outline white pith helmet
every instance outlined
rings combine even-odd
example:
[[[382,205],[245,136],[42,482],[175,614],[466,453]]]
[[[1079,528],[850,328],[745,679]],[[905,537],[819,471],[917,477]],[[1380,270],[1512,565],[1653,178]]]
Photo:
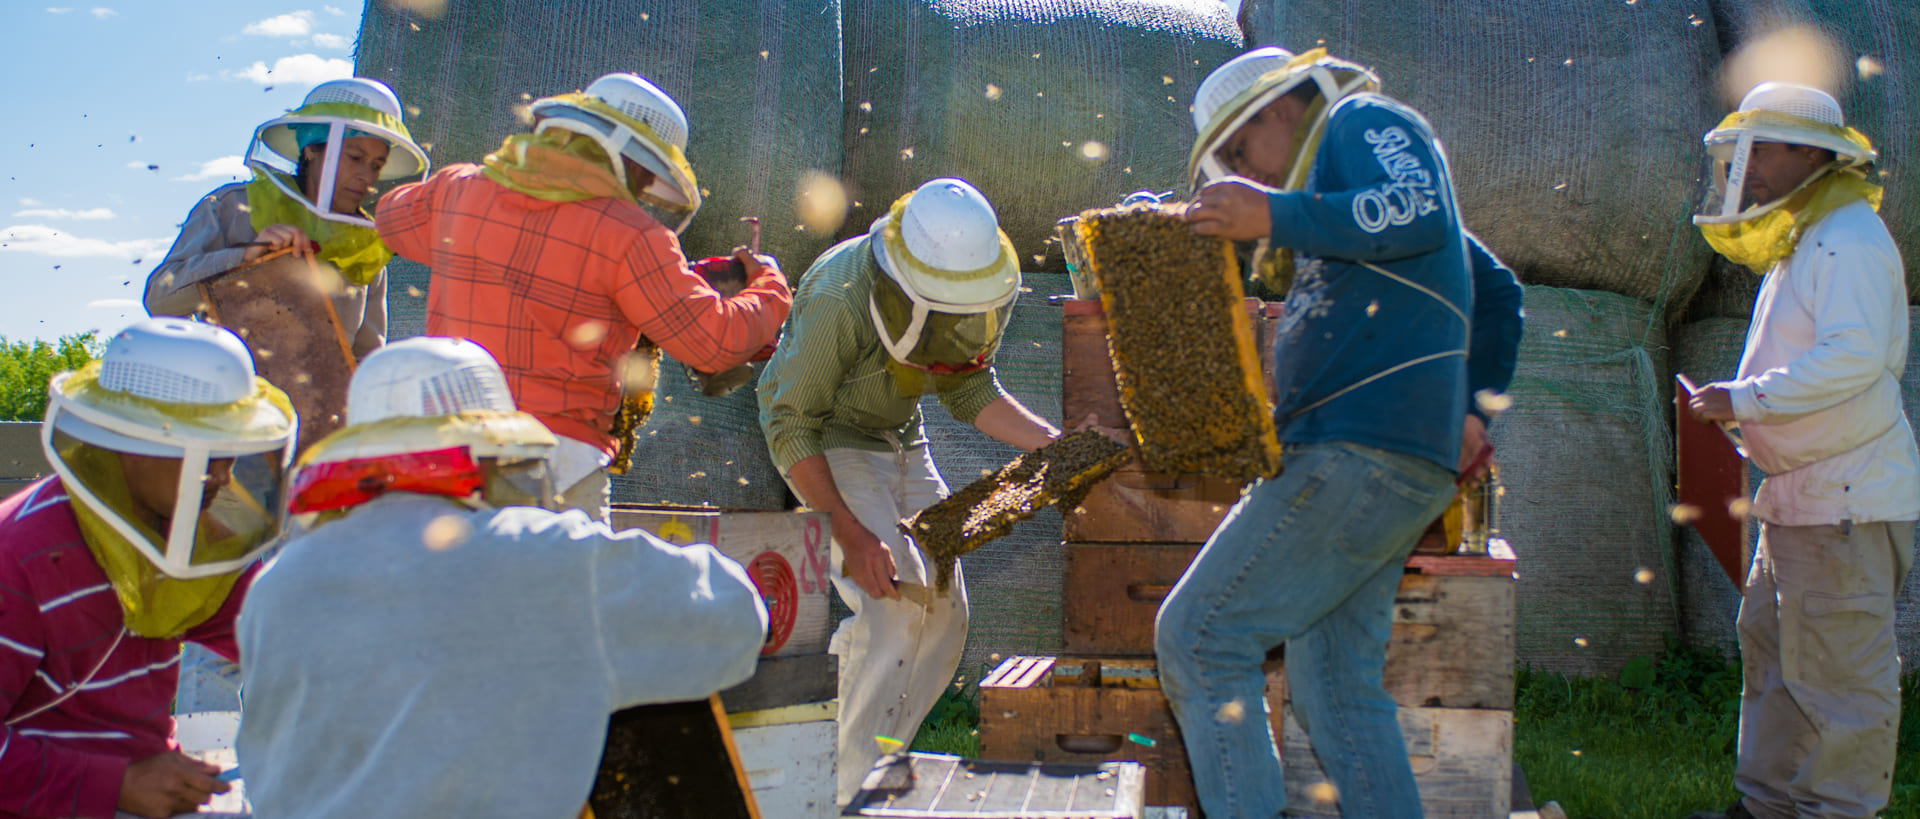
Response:
[[[1198,137],[1189,159],[1188,181],[1196,189],[1205,182],[1233,174],[1214,154],[1245,124],[1266,107],[1307,81],[1314,83],[1324,103],[1317,120],[1308,126],[1314,133],[1324,126],[1325,118],[1335,104],[1347,96],[1364,91],[1377,91],[1380,84],[1377,75],[1357,64],[1329,56],[1320,47],[1298,55],[1279,47],[1265,46],[1235,57],[1214,70],[1197,88],[1193,111]]]
[[[917,302],[924,302],[943,312],[969,313],[1005,306],[1015,298],[1021,277],[1010,240],[998,227],[996,213],[984,195],[963,179],[939,178],[926,182],[872,224],[876,258],[882,271]]]
[[[257,377],[247,348],[233,333],[215,326],[180,318],[148,318],[129,327],[112,337],[98,362],[52,378],[41,446],[69,493],[97,515],[151,563],[170,576],[187,578],[224,574],[244,566],[265,544],[230,559],[197,562],[194,552],[210,460],[257,456],[272,468],[262,485],[247,488],[262,494],[275,493],[280,470],[290,459],[298,423],[283,392]],[[124,489],[101,485],[89,466],[67,460],[73,442],[109,452],[179,460],[174,507],[162,542],[153,542],[130,522],[131,511],[110,501]]]
[[[1745,185],[1754,142],[1768,142],[1810,146],[1834,152],[1835,165],[1825,170],[1855,168],[1875,162],[1878,156],[1867,139],[1857,131],[1847,127],[1839,103],[1827,92],[1810,86],[1780,82],[1766,82],[1756,86],[1744,96],[1738,108],[1702,139],[1715,163],[1702,212],[1692,217],[1695,224],[1723,224],[1748,220],[1777,206],[1791,196],[1786,194],[1768,203],[1744,203]],[[1818,172],[1808,180],[1809,184],[1824,174]]]
[[[1234,96],[1254,85],[1262,75],[1283,68],[1296,57],[1293,53],[1275,46],[1264,46],[1241,54],[1222,64],[1207,76],[1197,88],[1192,113],[1196,131],[1203,130],[1214,114]]]
[[[269,155],[297,167],[303,151],[302,136],[325,128],[324,145],[339,145],[346,138],[375,137],[388,144],[391,151],[377,178],[383,182],[422,176],[429,166],[425,151],[413,141],[404,124],[403,108],[390,88],[377,80],[355,77],[324,82],[312,89],[297,109],[256,128],[246,162],[247,166],[266,172],[273,183],[321,217],[371,228],[373,224],[362,216],[332,213],[332,196],[338,169],[338,151],[328,151],[319,169],[319,202],[307,201],[305,193],[279,176],[288,172],[269,160]]]
[[[614,73],[600,77],[579,94],[544,98],[533,103],[529,110],[536,119],[535,134],[558,128],[597,140],[610,158],[623,157],[650,171],[656,179],[644,192],[665,206],[690,213],[699,209],[702,199],[684,153],[688,141],[689,123],[684,111],[670,96],[640,75],[629,73]],[[612,161],[613,171],[624,186],[627,182],[624,162]]]
[[[363,425],[394,417],[423,417],[449,415],[468,410],[513,412],[516,408],[502,371],[490,354],[476,342],[455,338],[415,337],[381,346],[358,365],[350,382],[345,422],[350,425]]]
[[[540,420],[516,410],[505,378],[494,358],[480,345],[462,338],[416,337],[384,345],[368,355],[355,370],[349,386],[346,425],[313,445],[303,454],[290,481],[290,508],[300,521],[309,513],[344,508],[364,503],[391,489],[451,497],[465,505],[547,505],[553,500],[549,459],[557,440]],[[518,492],[512,500],[501,500],[508,491]]]

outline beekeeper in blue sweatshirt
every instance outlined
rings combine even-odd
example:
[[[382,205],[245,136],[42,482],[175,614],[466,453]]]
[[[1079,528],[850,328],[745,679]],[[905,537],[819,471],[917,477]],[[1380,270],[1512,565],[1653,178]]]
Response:
[[[1211,817],[1276,817],[1287,805],[1282,770],[1266,713],[1261,663],[1267,650],[1284,642],[1292,703],[1347,817],[1419,817],[1422,811],[1392,699],[1381,686],[1392,604],[1404,563],[1424,529],[1455,496],[1455,477],[1487,444],[1485,420],[1473,396],[1503,392],[1512,376],[1521,326],[1521,291],[1513,275],[1462,228],[1445,154],[1422,115],[1377,91],[1378,79],[1370,71],[1317,50],[1299,55],[1268,46],[1221,65],[1199,88],[1193,112],[1199,132],[1189,175],[1199,194],[1188,215],[1195,233],[1261,243],[1292,283],[1276,344],[1277,427],[1286,452],[1282,474],[1253,486],[1218,528],[1158,613],[1157,648],[1161,680],[1182,730],[1202,807]]]

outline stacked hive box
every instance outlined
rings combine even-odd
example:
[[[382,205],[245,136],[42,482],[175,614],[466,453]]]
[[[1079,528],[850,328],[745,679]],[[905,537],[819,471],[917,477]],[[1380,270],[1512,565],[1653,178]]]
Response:
[[[1197,807],[1186,752],[1158,681],[1153,655],[1154,619],[1160,604],[1241,492],[1238,481],[1151,473],[1136,462],[1095,487],[1079,509],[1065,512],[1064,654],[1059,657],[1014,657],[981,683],[981,751],[985,758],[1063,762],[1134,760],[1147,764],[1147,804]],[[1385,683],[1401,706],[1407,745],[1430,817],[1506,815],[1511,789],[1511,723],[1514,599],[1511,561],[1461,557],[1413,559],[1398,594]],[[1097,301],[1068,301],[1064,313],[1062,412],[1068,429],[1088,419],[1117,427],[1123,420],[1106,339],[1107,326]],[[1267,663],[1269,716],[1274,734],[1282,739],[1295,810],[1333,810],[1331,805],[1314,805],[1306,789],[1324,780],[1303,733],[1288,712],[1283,657]],[[1280,308],[1249,300],[1270,391],[1272,328]]]

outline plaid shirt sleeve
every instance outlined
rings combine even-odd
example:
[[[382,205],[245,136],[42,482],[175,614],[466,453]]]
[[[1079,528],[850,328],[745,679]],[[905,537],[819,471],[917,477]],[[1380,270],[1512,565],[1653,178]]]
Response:
[[[676,359],[706,373],[719,372],[742,364],[775,339],[793,303],[784,275],[773,267],[733,298],[723,298],[702,277],[689,268],[676,237],[664,227],[643,231],[622,257],[623,274],[612,295],[617,307],[642,333]]]
[[[397,255],[426,265],[431,261],[429,253],[430,239],[427,234],[432,220],[432,209],[428,206],[431,195],[428,185],[435,180],[431,177],[427,180],[401,185],[380,198],[375,219],[376,227],[383,242]]]
[[[0,724],[0,813],[30,817],[98,817],[108,819],[114,815],[123,776],[130,760],[110,755],[83,752]],[[16,564],[0,568],[0,715],[10,715],[30,686],[47,684],[40,664],[48,649],[39,601],[33,598]]]

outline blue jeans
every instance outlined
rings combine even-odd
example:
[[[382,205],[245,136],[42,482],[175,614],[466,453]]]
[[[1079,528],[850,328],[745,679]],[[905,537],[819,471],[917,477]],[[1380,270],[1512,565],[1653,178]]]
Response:
[[[1258,484],[1233,508],[1163,604],[1155,628],[1160,680],[1182,731],[1202,808],[1214,819],[1263,819],[1282,815],[1286,802],[1283,772],[1267,714],[1261,665],[1267,650],[1284,642],[1293,713],[1307,731],[1319,761],[1337,789],[1341,812],[1348,819],[1421,817],[1421,807],[1392,698],[1381,687],[1393,600],[1407,558],[1421,533],[1454,496],[1451,472],[1422,458],[1344,442],[1289,447],[1284,474]]]

